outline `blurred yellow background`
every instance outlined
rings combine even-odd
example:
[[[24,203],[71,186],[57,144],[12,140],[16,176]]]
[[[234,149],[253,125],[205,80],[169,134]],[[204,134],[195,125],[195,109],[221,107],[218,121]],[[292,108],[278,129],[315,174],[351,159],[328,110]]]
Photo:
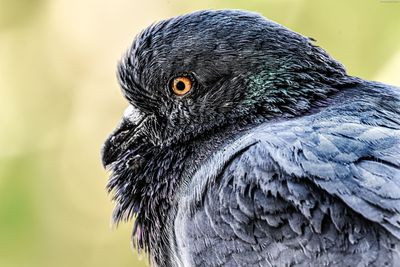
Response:
[[[400,86],[400,2],[387,3],[377,0],[342,1],[330,0],[321,1],[317,0],[190,1],[124,0],[0,0],[0,219],[0,267],[29,266],[69,266],[148,266],[146,256],[139,257],[132,249],[130,243],[131,223],[123,224],[116,230],[110,228],[111,200],[104,190],[107,176],[101,165],[99,153],[102,142],[116,125],[127,104],[119,91],[115,76],[116,62],[139,31],[151,23],[164,18],[200,9],[213,8],[238,8],[256,11],[302,34],[317,39],[317,43],[345,65],[351,74]]]

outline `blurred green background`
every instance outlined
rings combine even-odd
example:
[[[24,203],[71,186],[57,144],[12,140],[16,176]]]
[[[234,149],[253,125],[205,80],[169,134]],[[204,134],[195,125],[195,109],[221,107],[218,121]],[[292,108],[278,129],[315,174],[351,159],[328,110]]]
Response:
[[[195,10],[209,8],[238,8],[256,11],[302,34],[317,39],[319,44],[345,65],[351,74],[400,86],[400,2],[387,3],[376,0],[343,1],[331,0],[303,0],[203,1],[68,0],[0,0],[0,219],[0,267],[31,266],[148,266],[146,256],[138,256],[132,249],[130,243],[131,223],[122,225],[116,230],[110,228],[111,201],[104,189],[107,175],[101,166],[99,152],[102,142],[115,126],[127,104],[121,96],[115,77],[116,62],[131,42],[136,33],[154,21]]]

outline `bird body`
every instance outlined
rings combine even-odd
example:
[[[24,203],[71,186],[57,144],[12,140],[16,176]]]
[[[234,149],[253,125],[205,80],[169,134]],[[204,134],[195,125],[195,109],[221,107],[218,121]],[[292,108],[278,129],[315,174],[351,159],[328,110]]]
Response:
[[[138,36],[120,64],[118,73],[123,93],[131,104],[118,127],[103,146],[103,164],[112,171],[108,186],[116,203],[113,219],[117,222],[136,216],[133,239],[137,247],[148,252],[154,266],[400,266],[400,90],[395,87],[348,76],[341,65],[308,39],[258,15],[242,11],[219,10],[198,12],[170,19],[151,26]]]

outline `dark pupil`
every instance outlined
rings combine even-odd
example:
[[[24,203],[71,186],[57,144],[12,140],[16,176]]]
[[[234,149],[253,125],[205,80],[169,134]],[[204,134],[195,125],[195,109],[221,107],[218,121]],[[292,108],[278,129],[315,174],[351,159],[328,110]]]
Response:
[[[185,88],[185,83],[181,81],[180,81],[176,84],[176,88],[180,91],[183,91]]]

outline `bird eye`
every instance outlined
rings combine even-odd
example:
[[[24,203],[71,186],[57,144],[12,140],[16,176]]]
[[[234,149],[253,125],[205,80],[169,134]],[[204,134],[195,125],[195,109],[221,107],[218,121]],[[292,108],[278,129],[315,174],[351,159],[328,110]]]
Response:
[[[191,78],[186,76],[181,76],[173,79],[171,83],[171,88],[174,94],[178,96],[182,96],[188,93],[192,88],[193,83],[192,82]]]

